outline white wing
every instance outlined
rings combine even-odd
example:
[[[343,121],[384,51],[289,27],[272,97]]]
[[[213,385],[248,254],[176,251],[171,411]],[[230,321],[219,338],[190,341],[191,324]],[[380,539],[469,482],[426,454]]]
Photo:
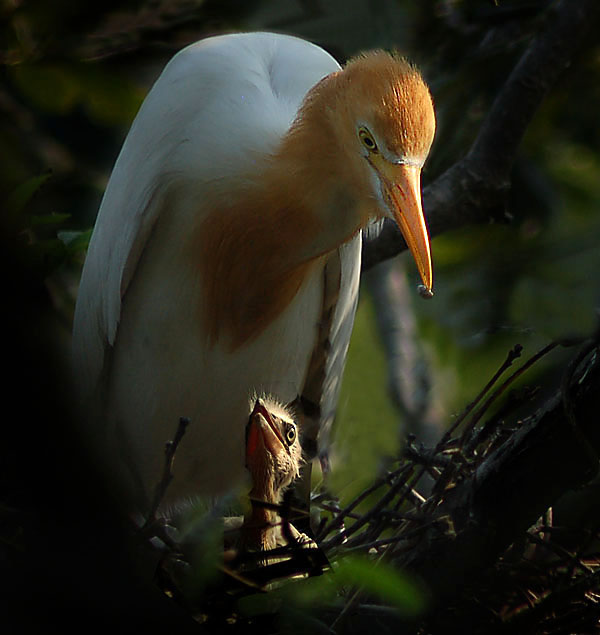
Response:
[[[352,331],[359,293],[361,258],[362,237],[360,233],[355,239],[339,248],[341,267],[340,292],[335,308],[331,331],[329,336],[330,348],[326,369],[326,373],[321,404],[321,416],[319,436],[321,454],[326,453],[328,448],[330,430],[336,411],[346,357]]]
[[[291,400],[301,391],[323,301],[323,274],[316,271],[291,304],[260,338],[234,355],[205,348],[192,310],[197,282],[182,263],[186,254],[175,251],[179,239],[200,222],[206,206],[189,196],[235,191],[248,164],[258,154],[272,152],[291,124],[307,91],[326,75],[339,69],[337,62],[319,47],[290,36],[259,33],[212,37],[182,50],[166,67],[142,105],[118,157],[101,206],[82,275],[74,322],[73,345],[77,377],[85,399],[93,395],[102,377],[109,350],[112,356],[110,398],[101,397],[107,410],[107,427],[126,433],[117,440],[118,447],[133,456],[132,463],[141,470],[144,490],[161,468],[163,442],[170,437],[172,417],[186,415],[197,421],[177,455],[182,492],[201,473],[209,491],[223,490],[243,467],[243,424],[249,376],[256,382],[254,388],[271,392],[283,400]],[[313,396],[321,408],[322,420],[330,421],[336,403],[357,300],[361,235],[339,249],[339,286],[325,336],[329,344]],[[169,197],[174,184],[183,186],[184,195],[174,205]]]
[[[115,343],[121,312],[121,303],[152,230],[165,204],[164,198],[167,186],[175,181],[195,181],[200,187],[225,187],[238,175],[253,153],[271,151],[289,127],[306,92],[324,76],[339,69],[337,62],[321,48],[294,37],[264,33],[219,36],[201,41],[184,49],[170,61],[146,98],[130,130],[114,168],[101,205],[82,275],[74,320],[73,345],[76,371],[85,396],[93,391],[101,375],[106,352]]]

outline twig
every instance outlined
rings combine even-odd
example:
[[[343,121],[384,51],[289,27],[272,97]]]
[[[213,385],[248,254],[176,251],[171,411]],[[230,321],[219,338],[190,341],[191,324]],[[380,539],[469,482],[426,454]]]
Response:
[[[588,460],[591,474],[597,470],[598,458],[598,454],[588,440],[577,423],[574,412],[574,408],[571,396],[571,385],[573,377],[583,360],[594,350],[598,351],[598,341],[597,337],[586,342],[575,357],[570,363],[561,381],[561,393],[564,413],[572,429],[574,436],[579,442]]]
[[[350,513],[362,502],[369,496],[387,483],[396,478],[409,468],[405,464],[385,478],[377,479],[373,485],[367,488],[349,504],[327,524],[319,534],[318,539],[324,538],[332,531],[340,527],[343,523],[344,518],[348,517]]]
[[[568,564],[580,569],[586,573],[593,573],[594,569],[582,562],[580,558],[575,554],[570,552],[559,544],[553,543],[552,544],[545,540],[533,534],[529,534],[528,539],[535,544],[540,546],[560,557],[567,561]]]
[[[319,503],[317,506],[318,508],[331,513],[337,515],[341,514],[342,510],[337,506],[331,505],[324,503]],[[353,519],[357,519],[361,517],[361,515],[357,513],[353,512],[349,512],[345,514],[345,517]]]
[[[404,466],[394,473],[405,476],[404,480],[399,478],[397,482],[392,485],[388,491],[375,505],[370,511],[365,514],[348,528],[337,534],[323,544],[324,549],[333,547],[341,543],[360,528],[376,517],[380,510],[386,506],[396,495],[399,489],[405,486],[408,475],[412,470],[413,466],[409,464]]]
[[[565,603],[572,598],[581,597],[589,589],[596,587],[600,582],[600,568],[594,572],[582,577],[567,588],[560,591],[555,591],[537,602],[528,610],[517,615],[507,623],[507,632],[525,632],[525,628],[528,624],[538,626],[542,617],[555,612],[557,607]],[[568,632],[574,632],[570,628]]]
[[[168,441],[165,445],[165,458],[162,477],[155,489],[153,501],[150,511],[141,531],[144,532],[156,521],[158,509],[165,495],[167,489],[173,478],[172,468],[176,452],[180,442],[183,437],[190,422],[189,418],[181,417],[179,420],[177,429],[174,437],[172,441]]]
[[[509,376],[488,398],[475,414],[466,426],[461,436],[460,441],[461,446],[465,445],[468,436],[484,414],[495,400],[504,393],[507,388],[520,376],[539,360],[559,345],[561,342],[555,341],[545,346],[530,358],[518,369]]]
[[[439,602],[457,593],[459,581],[473,581],[478,572],[490,564],[555,501],[564,493],[589,482],[589,472],[581,463],[581,447],[573,438],[559,398],[554,396],[527,424],[522,426],[500,447],[479,464],[473,474],[444,495],[436,513],[447,515],[455,527],[446,537],[434,527],[424,535],[421,544],[398,561],[399,566],[407,567],[423,578]],[[596,449],[600,447],[600,435],[597,430],[597,391],[600,384],[600,360],[596,359],[577,386],[577,421]],[[535,355],[515,373],[521,374],[549,350],[549,345]]]
[[[485,396],[498,380],[503,373],[511,366],[514,361],[520,357],[523,348],[520,344],[516,344],[508,353],[506,358],[493,376],[472,402],[471,401],[444,434],[436,446],[433,453],[437,454],[440,450],[448,441],[453,433],[458,427],[473,411],[478,404]]]
[[[498,428],[503,422],[506,417],[516,409],[520,407],[527,401],[531,401],[539,392],[539,386],[531,387],[527,386],[520,390],[513,390],[509,394],[505,403],[496,412],[473,433],[463,449],[464,456],[470,458],[477,449],[480,455],[484,456],[493,448],[499,432]],[[484,450],[481,449],[482,445],[488,441],[487,446]]]

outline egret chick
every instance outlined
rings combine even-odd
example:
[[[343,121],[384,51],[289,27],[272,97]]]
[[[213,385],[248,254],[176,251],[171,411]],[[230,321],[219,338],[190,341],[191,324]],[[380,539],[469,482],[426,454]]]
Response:
[[[250,514],[245,518],[242,530],[242,543],[245,548],[266,551],[285,543],[281,530],[281,519],[275,510],[260,504],[277,505],[282,502],[284,490],[298,477],[302,460],[302,452],[297,424],[289,410],[270,397],[255,398],[248,422],[246,433],[246,465],[251,477],[252,485],[250,496],[252,507]],[[290,529],[293,536],[303,542],[310,540],[290,525]]]

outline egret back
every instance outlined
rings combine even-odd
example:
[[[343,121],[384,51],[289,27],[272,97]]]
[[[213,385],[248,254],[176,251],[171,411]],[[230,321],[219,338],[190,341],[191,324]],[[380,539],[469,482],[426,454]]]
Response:
[[[194,493],[220,494],[241,481],[244,471],[243,438],[248,396],[252,391],[273,394],[282,401],[292,401],[302,390],[309,359],[315,344],[323,297],[323,260],[316,261],[290,305],[257,337],[233,352],[218,342],[208,342],[199,317],[202,313],[201,278],[187,240],[210,215],[220,212],[213,202],[221,200],[223,206],[252,180],[265,157],[273,153],[292,122],[307,91],[322,78],[340,67],[324,50],[296,38],[270,34],[241,34],[211,38],[186,48],[169,63],[143,103],[119,155],[102,202],[82,276],[75,316],[73,342],[76,370],[84,399],[95,395],[103,405],[101,424],[114,454],[123,455],[126,474],[133,471],[147,498],[162,469],[164,443],[171,437],[180,415],[192,420],[176,458],[176,478],[169,490],[171,498]],[[349,338],[357,294],[361,235],[342,248],[342,287],[332,326],[332,350],[323,400],[329,413],[337,398],[338,382]]]
[[[203,40],[184,49],[169,62],[141,106],[118,157],[103,197],[82,274],[74,319],[73,346],[77,375],[84,397],[93,393],[102,371],[107,347],[114,345],[121,314],[121,303],[156,220],[164,210],[166,192],[177,185],[186,187],[201,201],[212,194],[218,197],[237,190],[253,164],[263,156],[272,152],[290,125],[306,92],[324,76],[339,69],[337,62],[321,48],[294,37],[264,33],[220,36]],[[194,225],[202,222],[201,205],[194,209]]]

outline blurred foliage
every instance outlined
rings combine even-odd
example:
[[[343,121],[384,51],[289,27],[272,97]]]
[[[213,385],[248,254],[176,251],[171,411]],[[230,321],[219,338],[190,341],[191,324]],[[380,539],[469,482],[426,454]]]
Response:
[[[283,625],[282,631],[287,633],[286,622],[295,626],[288,632],[297,632],[298,624],[306,624],[314,633],[317,626],[325,631],[328,627],[313,616],[327,607],[337,598],[343,598],[344,603],[351,602],[353,593],[358,589],[373,601],[382,602],[396,611],[399,616],[416,617],[422,613],[426,605],[425,594],[418,584],[409,577],[381,559],[375,563],[365,556],[351,555],[343,558],[335,565],[332,574],[308,578],[297,581],[294,585],[285,584],[267,594],[247,595],[238,601],[239,614],[244,618],[256,617],[270,613],[277,613]]]
[[[414,581],[382,560],[375,563],[365,557],[349,556],[339,561],[336,572],[345,584],[361,587],[368,593],[378,596],[380,600],[395,607],[401,615],[416,616],[423,612],[425,605],[425,598],[423,592]]]
[[[2,223],[16,249],[47,283],[48,295],[69,325],[83,251],[111,168],[136,109],[166,60],[181,47],[211,33],[245,28],[286,31],[318,42],[343,60],[363,48],[395,46],[420,64],[433,89],[438,121],[437,139],[423,176],[426,185],[466,152],[499,88],[545,18],[550,0],[424,0],[418,3],[396,0],[342,2],[165,0],[93,3],[4,0],[0,6],[0,157],[0,193],[6,202]],[[408,309],[416,312],[425,354],[430,364],[432,394],[440,426],[474,396],[517,341],[531,354],[551,338],[587,333],[595,326],[600,264],[599,155],[600,48],[597,37],[583,43],[581,54],[547,98],[530,127],[515,164],[510,202],[511,225],[466,228],[433,240],[436,298],[427,304],[416,297]],[[364,293],[357,318],[340,405],[334,480],[336,490],[351,492],[380,468],[380,454],[393,454],[400,439],[399,417],[387,395],[385,358],[372,320],[373,304]],[[538,368],[550,378],[562,358],[559,352]],[[411,279],[416,279],[411,263],[407,265]]]

